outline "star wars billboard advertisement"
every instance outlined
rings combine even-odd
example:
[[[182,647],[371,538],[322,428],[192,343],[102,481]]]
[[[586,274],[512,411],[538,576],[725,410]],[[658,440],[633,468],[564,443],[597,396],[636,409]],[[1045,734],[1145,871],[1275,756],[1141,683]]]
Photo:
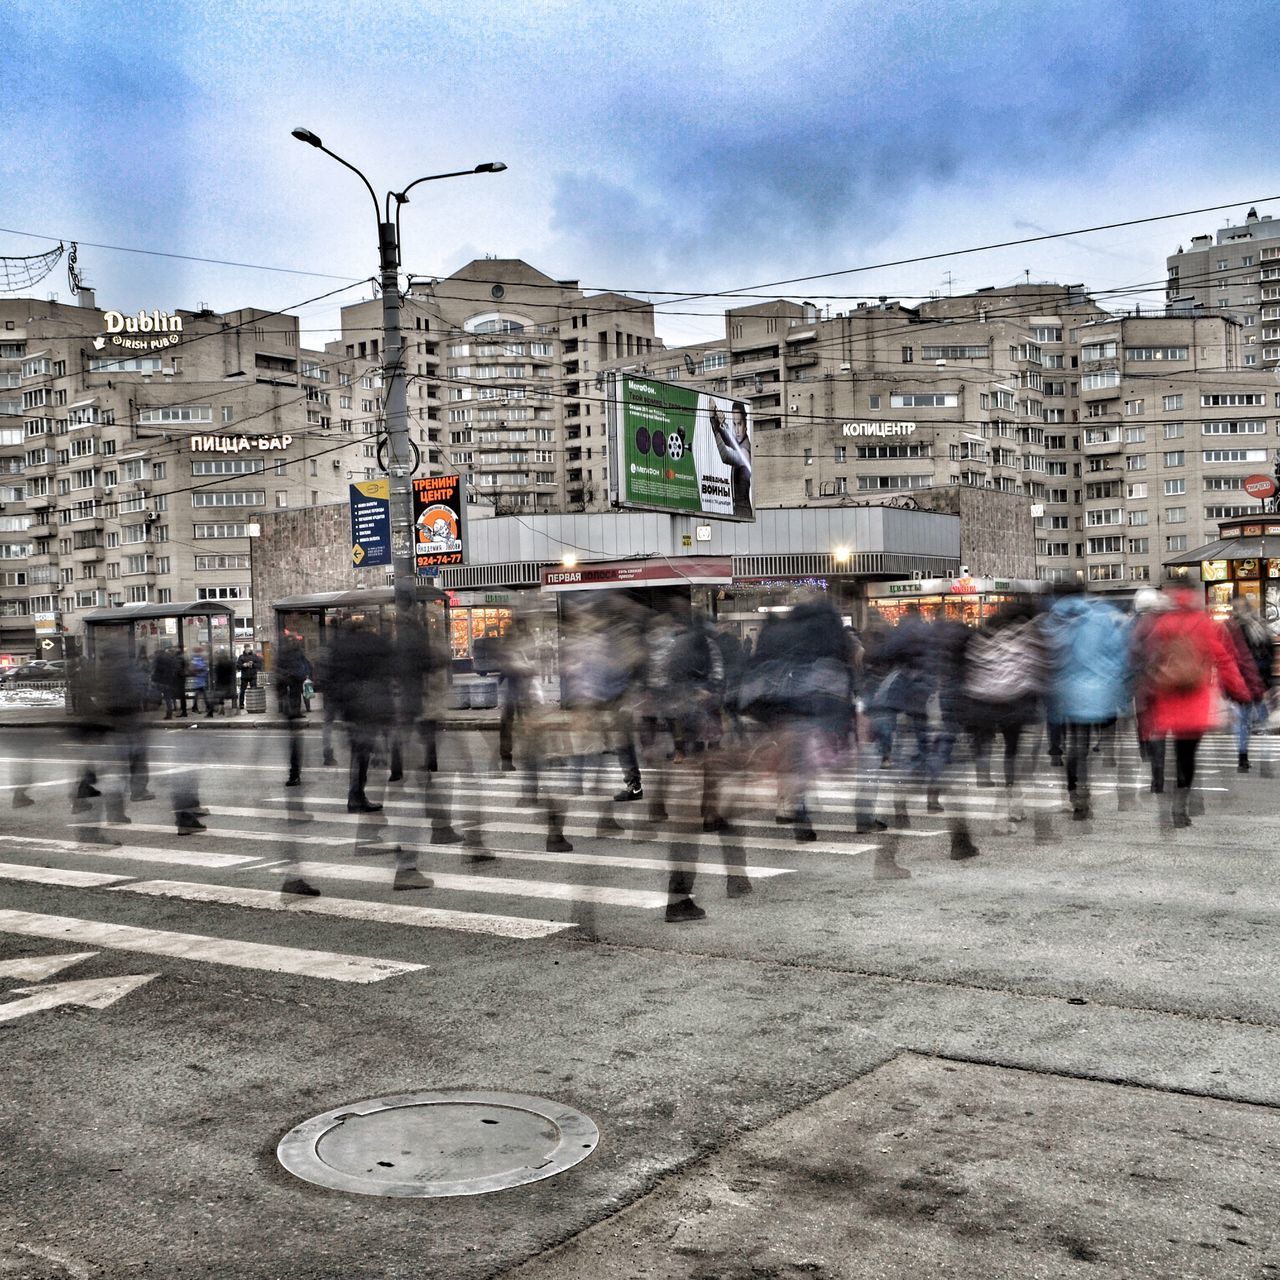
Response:
[[[613,444],[611,455],[613,494],[617,506],[753,521],[752,445],[750,407],[746,401],[633,375],[618,375],[614,381],[612,410]]]
[[[427,477],[414,477],[412,483],[415,572],[423,576],[434,576],[441,566],[458,565],[464,563],[464,497],[459,476],[455,474]]]

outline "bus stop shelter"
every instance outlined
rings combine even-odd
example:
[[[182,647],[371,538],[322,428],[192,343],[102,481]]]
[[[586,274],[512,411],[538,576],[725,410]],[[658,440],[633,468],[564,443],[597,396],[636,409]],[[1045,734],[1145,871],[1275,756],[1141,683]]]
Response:
[[[183,603],[126,605],[88,614],[85,618],[85,658],[92,662],[97,648],[116,640],[124,640],[128,653],[150,661],[160,649],[171,648],[181,654],[185,662],[190,654],[201,649],[210,659],[219,648],[234,652],[234,615],[225,602],[193,601]]]
[[[283,635],[286,630],[300,637],[307,654],[318,654],[327,646],[331,629],[342,623],[356,621],[367,623],[380,633],[389,634],[394,631],[396,609],[393,586],[345,590],[287,597],[273,602],[277,636]],[[446,593],[433,586],[419,582],[416,586],[416,600],[421,610],[420,618],[436,641],[443,647],[447,635],[449,602]],[[265,654],[270,669],[269,650]]]

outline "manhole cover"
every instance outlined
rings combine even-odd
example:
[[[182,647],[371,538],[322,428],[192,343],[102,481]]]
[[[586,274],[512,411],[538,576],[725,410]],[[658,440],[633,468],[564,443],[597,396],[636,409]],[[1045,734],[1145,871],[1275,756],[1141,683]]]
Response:
[[[440,1197],[482,1194],[547,1178],[570,1168],[591,1153],[600,1142],[596,1124],[580,1112],[548,1100],[524,1095],[482,1092],[410,1093],[351,1104],[305,1121],[286,1134],[276,1149],[281,1164],[296,1176],[331,1189],[394,1197]]]

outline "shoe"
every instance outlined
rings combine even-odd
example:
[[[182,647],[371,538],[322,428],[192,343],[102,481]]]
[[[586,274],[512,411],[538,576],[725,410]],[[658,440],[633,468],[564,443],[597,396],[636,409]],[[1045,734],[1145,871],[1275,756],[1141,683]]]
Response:
[[[21,789],[16,789],[12,799],[12,804],[14,808],[30,807],[36,803],[34,799],[28,795]]]
[[[131,792],[130,797],[131,801],[139,802],[148,801],[156,799],[156,794],[148,790],[143,790],[136,792]]]
[[[400,868],[395,873],[393,883],[393,890],[404,890],[427,889],[433,887],[433,881],[415,868]]]
[[[283,785],[286,787],[297,787],[301,785],[301,780],[300,776],[290,776]]]
[[[335,755],[331,752],[326,752],[323,757],[321,762],[323,766],[333,766],[338,763]]]
[[[627,802],[643,799],[643,790],[641,785],[631,783],[613,797],[616,802]]]
[[[1063,755],[1059,752],[1050,752],[1048,758],[1050,766],[1059,767],[1063,766]]]
[[[995,786],[995,782],[990,773],[983,773],[978,776],[977,781],[977,786],[981,788],[989,788]]]
[[[178,815],[177,824],[177,834],[181,836],[190,834],[194,832],[207,830],[207,826],[201,822],[190,812]]]
[[[435,844],[457,844],[463,842],[464,836],[450,825],[433,825],[431,830],[430,843]]]
[[[665,806],[659,802],[652,802],[649,808],[648,815],[649,820],[653,822],[658,822],[667,820],[668,816],[668,812]]]
[[[814,842],[818,839],[816,833],[812,826],[807,824],[795,826],[793,834],[796,842]]]
[[[483,848],[479,848],[465,855],[464,862],[475,864],[479,863],[492,862],[497,860],[497,855]]]
[[[1246,752],[1239,753],[1237,769],[1239,773],[1246,773],[1251,771],[1251,766],[1248,753]]]
[[[77,791],[77,797],[82,799],[87,798],[93,798],[101,796],[101,791],[91,784],[87,783],[81,783]]]
[[[397,783],[403,781],[403,772],[394,772],[389,775],[387,780],[389,784]]]
[[[383,807],[381,803],[373,802],[366,799],[352,801],[350,799],[347,804],[347,811],[350,813],[367,813],[380,812]]]
[[[281,894],[301,896],[320,896],[320,891],[304,879],[300,877],[288,877],[282,882]]]
[[[500,763],[500,772],[513,772],[516,770],[513,762],[509,760],[502,760]]]
[[[878,863],[873,866],[873,880],[898,880],[912,878],[912,873],[907,869],[899,866],[895,863],[889,862],[882,864]]]
[[[792,813],[786,813],[780,812],[775,815],[774,823],[781,824],[794,824],[797,820],[796,815]]]
[[[599,821],[597,825],[596,832],[598,836],[620,833],[624,830],[622,824],[610,816],[603,816]]]
[[[715,815],[703,819],[702,826],[703,832],[714,833],[733,833],[736,829],[723,816]]]
[[[943,806],[939,798],[936,794],[932,794],[927,797],[926,811],[933,813],[941,813],[945,811]],[[981,783],[978,785],[990,785]]]
[[[127,825],[131,824],[131,820],[123,810],[119,810],[108,814],[105,820],[113,824]]]
[[[677,902],[668,904],[665,913],[665,921],[670,922],[686,922],[704,919],[707,913],[690,898],[686,897]]]
[[[739,875],[727,877],[726,884],[726,896],[730,898],[736,898],[750,895],[755,890],[748,877]]]
[[[567,853],[573,851],[573,846],[571,842],[562,835],[549,835],[546,842],[546,851],[553,853]]]
[[[1071,812],[1072,819],[1075,821],[1086,821],[1092,819],[1092,812],[1091,805],[1084,803],[1082,804],[1073,804]]]
[[[855,833],[860,834],[868,834],[888,830],[888,824],[881,820],[874,818],[866,821],[858,822],[855,826]]]
[[[958,832],[953,834],[951,843],[950,856],[951,860],[964,860],[979,856],[980,852],[967,832]]]

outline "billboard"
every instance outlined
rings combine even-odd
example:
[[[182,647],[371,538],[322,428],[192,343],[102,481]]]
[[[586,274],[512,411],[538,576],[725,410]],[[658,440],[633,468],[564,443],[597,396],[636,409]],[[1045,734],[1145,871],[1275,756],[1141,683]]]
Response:
[[[412,507],[415,569],[419,575],[434,576],[440,566],[464,564],[464,518],[465,498],[459,474],[428,477],[414,477],[412,481]]]
[[[350,511],[353,567],[370,567],[391,564],[390,482],[386,478],[357,482],[349,485],[349,505]]]
[[[617,506],[753,521],[752,444],[750,406],[745,400],[712,394],[640,376],[625,374],[614,377],[612,402],[611,495]]]

